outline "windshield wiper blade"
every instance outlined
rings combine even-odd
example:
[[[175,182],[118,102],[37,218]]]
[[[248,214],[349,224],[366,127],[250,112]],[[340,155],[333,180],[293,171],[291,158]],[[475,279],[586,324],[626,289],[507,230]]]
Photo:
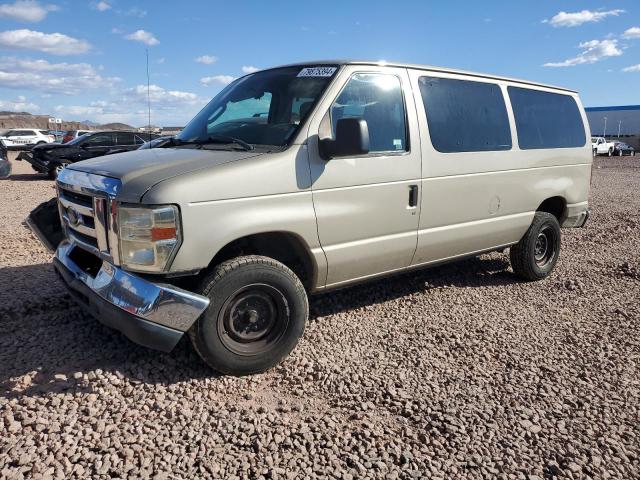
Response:
[[[206,140],[195,142],[202,145],[214,143],[227,144],[234,144],[238,145],[247,151],[253,150],[255,147],[251,144],[239,138],[230,136],[218,135],[211,135]]]

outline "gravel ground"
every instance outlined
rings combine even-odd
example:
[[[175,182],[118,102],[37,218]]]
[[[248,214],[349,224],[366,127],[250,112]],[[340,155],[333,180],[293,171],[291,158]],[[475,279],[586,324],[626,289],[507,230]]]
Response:
[[[299,347],[279,368],[247,379],[212,376],[184,341],[169,355],[141,348],[82,313],[64,293],[49,264],[50,257],[21,223],[32,207],[53,195],[53,184],[32,173],[19,161],[14,176],[0,184],[0,478],[45,477],[126,477],[189,478],[207,476],[233,478],[551,478],[640,478],[640,305],[640,158],[597,159],[591,202],[593,214],[585,229],[563,230],[563,250],[556,270],[545,282],[521,283],[511,273],[506,252],[352,288],[311,300],[311,321]]]

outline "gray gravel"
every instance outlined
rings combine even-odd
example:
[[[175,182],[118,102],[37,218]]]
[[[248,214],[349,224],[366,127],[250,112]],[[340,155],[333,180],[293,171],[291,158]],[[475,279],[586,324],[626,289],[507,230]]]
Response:
[[[521,284],[510,272],[506,252],[353,288],[311,300],[311,320],[302,343],[281,366],[265,374],[240,379],[211,375],[184,341],[169,355],[140,348],[82,313],[65,294],[50,268],[49,256],[21,223],[30,209],[53,194],[52,183],[30,173],[20,161],[14,178],[0,182],[0,478],[44,477],[126,477],[189,478],[205,476],[233,478],[551,478],[640,478],[640,329],[640,158],[598,159],[593,182],[592,217],[585,229],[563,230],[563,248],[557,269],[547,281]]]

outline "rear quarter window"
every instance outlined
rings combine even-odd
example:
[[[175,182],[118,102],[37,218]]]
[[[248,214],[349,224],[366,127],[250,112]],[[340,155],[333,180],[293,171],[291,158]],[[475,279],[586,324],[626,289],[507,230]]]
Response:
[[[444,153],[489,151],[510,150],[512,145],[508,116],[502,91],[497,84],[436,77],[421,77],[418,82],[426,114],[432,144],[437,151]]]
[[[575,99],[568,95],[510,86],[508,92],[514,113],[520,149],[576,148],[586,145],[586,138],[583,121]]]

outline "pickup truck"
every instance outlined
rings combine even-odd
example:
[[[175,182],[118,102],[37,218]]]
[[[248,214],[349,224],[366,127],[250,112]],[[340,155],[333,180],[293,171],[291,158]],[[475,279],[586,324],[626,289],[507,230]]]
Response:
[[[604,155],[613,156],[614,150],[614,146],[615,148],[614,142],[609,141],[603,137],[593,137],[592,140],[592,150],[594,156],[600,155]]]

